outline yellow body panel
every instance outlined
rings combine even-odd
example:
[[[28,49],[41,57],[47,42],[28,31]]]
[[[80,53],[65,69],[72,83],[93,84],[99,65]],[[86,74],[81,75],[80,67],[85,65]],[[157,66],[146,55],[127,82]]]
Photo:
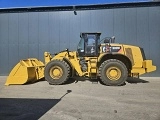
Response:
[[[145,73],[151,72],[156,70],[156,66],[152,65],[152,60],[145,60],[140,63],[142,63],[142,67],[133,67],[131,72],[134,73],[139,73],[139,75],[141,75]]]
[[[123,45],[125,53],[125,55],[129,57],[132,63],[132,68],[131,73],[138,73],[140,75],[150,72],[154,71],[156,70],[156,66],[152,65],[152,60],[144,60],[143,55],[142,57],[142,53],[139,47],[135,46],[127,45]],[[128,49],[132,50],[131,51],[130,53],[129,51],[130,56],[128,55],[127,54]],[[133,57],[130,57],[131,56]]]
[[[16,84],[24,84],[28,82],[31,82],[39,80],[44,77],[44,64],[40,61],[34,58],[30,58],[32,59],[22,60],[20,60],[20,61],[12,70],[9,75],[5,84],[5,85]]]
[[[89,57],[88,64],[88,72],[91,73],[97,73],[97,64],[98,60],[97,62],[97,57],[91,57],[90,59]]]
[[[143,66],[144,69],[145,67],[146,72],[151,72],[156,70],[156,66],[153,66],[152,64],[152,60],[144,60],[142,64]]]
[[[132,52],[128,54],[132,54],[132,57],[133,61],[132,59],[133,64],[132,62],[133,67],[142,67],[143,57],[139,47],[128,45],[123,45],[125,53],[126,54],[127,54],[127,50],[130,49],[131,51]]]

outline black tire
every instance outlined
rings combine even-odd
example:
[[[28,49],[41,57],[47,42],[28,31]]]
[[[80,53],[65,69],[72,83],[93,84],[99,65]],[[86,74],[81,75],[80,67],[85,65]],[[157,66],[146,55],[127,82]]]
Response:
[[[64,84],[68,79],[70,75],[70,66],[64,61],[56,60],[54,60],[50,62],[46,65],[44,72],[45,78],[49,84],[56,85]],[[56,73],[57,72],[59,73]],[[56,74],[58,75],[55,75]]]
[[[111,60],[107,60],[102,63],[99,68],[99,75],[102,82],[103,83],[106,85],[113,86],[118,86],[124,84],[127,79],[128,75],[128,71],[124,63],[118,60],[114,59],[109,59]]]

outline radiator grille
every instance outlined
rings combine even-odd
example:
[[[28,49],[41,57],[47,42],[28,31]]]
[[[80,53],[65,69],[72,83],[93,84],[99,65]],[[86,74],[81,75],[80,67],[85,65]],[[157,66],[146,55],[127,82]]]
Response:
[[[125,48],[126,54],[127,57],[131,60],[132,66],[134,65],[134,61],[133,57],[132,50],[131,48]]]

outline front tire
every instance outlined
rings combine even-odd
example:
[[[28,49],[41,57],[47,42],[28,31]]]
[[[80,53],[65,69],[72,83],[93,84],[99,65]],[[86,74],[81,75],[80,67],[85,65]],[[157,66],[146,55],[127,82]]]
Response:
[[[118,60],[114,59],[109,59],[111,60],[107,60],[102,63],[99,68],[99,75],[101,80],[105,85],[114,86],[118,86],[124,84],[124,83],[127,79],[128,75],[128,71],[124,63]]]
[[[70,66],[64,61],[58,60],[54,60],[50,62],[46,65],[44,72],[45,78],[49,84],[56,85],[64,84],[68,79],[70,74]]]

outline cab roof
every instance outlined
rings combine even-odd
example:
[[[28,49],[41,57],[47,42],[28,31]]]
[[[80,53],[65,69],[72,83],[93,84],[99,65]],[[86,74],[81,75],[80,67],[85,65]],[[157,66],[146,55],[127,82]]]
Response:
[[[81,37],[85,34],[90,34],[88,35],[94,34],[98,34],[100,37],[101,33],[99,32],[82,32],[81,34],[80,32],[80,37]]]

